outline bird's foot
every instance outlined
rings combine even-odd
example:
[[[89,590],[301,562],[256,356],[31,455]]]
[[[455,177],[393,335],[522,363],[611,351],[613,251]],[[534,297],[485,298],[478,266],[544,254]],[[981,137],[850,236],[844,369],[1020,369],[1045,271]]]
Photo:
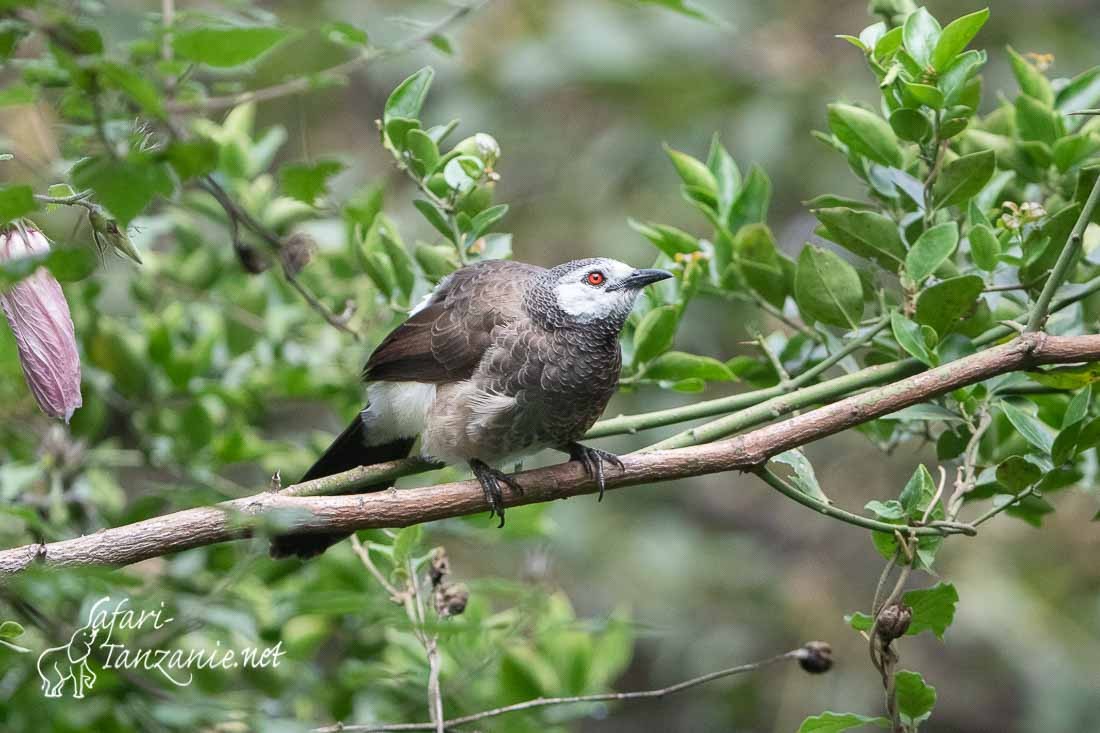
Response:
[[[570,456],[571,460],[580,462],[588,476],[595,479],[599,490],[598,501],[602,501],[605,489],[604,463],[608,463],[618,468],[620,472],[625,470],[625,466],[618,456],[606,451],[585,446],[579,443],[572,443],[567,446],[566,450]]]
[[[523,490],[520,484],[506,474],[477,459],[469,460],[469,465],[484,491],[485,497],[490,507],[490,517],[499,516],[500,520],[498,527],[503,527],[505,521],[503,495],[501,484],[508,486],[515,493],[522,495]]]

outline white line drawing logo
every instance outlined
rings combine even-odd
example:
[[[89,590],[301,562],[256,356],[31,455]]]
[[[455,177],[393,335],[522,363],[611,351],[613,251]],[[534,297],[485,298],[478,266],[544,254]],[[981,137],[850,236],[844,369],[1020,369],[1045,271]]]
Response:
[[[88,662],[98,631],[89,619],[88,623],[77,629],[67,644],[46,649],[39,657],[37,663],[38,672],[42,680],[42,690],[46,697],[61,697],[63,689],[68,681],[72,681],[72,696],[78,699],[83,698],[85,691],[94,684],[96,677]]]
[[[68,643],[44,650],[38,657],[37,670],[41,678],[43,695],[48,698],[61,698],[70,686],[72,698],[82,699],[98,678],[88,662],[95,661],[104,669],[156,671],[173,686],[184,687],[192,684],[192,669],[277,668],[284,653],[281,640],[274,646],[262,649],[251,647],[240,651],[221,647],[221,640],[216,641],[212,649],[185,650],[179,649],[160,649],[128,645],[125,639],[113,640],[117,629],[139,632],[146,628],[159,631],[173,621],[174,617],[164,617],[164,602],[155,610],[136,610],[128,606],[129,598],[123,598],[110,607],[111,598],[105,595],[93,604],[85,624],[76,629]]]

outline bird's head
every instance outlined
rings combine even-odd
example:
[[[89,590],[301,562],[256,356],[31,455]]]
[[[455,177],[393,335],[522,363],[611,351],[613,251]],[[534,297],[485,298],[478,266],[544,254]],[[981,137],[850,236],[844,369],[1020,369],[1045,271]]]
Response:
[[[558,325],[597,324],[611,326],[617,332],[625,322],[638,295],[645,286],[672,276],[669,272],[658,269],[637,269],[626,264],[609,258],[592,258],[564,263],[549,270],[540,300],[547,301],[543,306],[554,312]]]

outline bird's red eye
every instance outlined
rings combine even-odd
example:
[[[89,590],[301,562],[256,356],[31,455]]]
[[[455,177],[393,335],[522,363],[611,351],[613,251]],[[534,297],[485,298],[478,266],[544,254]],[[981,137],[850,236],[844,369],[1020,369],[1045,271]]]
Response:
[[[602,272],[594,271],[588,274],[586,279],[588,283],[593,286],[598,286],[604,283],[605,277]]]

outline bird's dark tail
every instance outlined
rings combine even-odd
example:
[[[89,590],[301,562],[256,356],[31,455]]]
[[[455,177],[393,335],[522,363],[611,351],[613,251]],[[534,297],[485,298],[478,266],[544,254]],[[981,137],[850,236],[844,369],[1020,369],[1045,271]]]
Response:
[[[375,464],[407,457],[416,439],[403,438],[385,444],[374,446],[366,446],[366,427],[358,414],[353,421],[336,439],[308,471],[301,477],[300,482],[329,476],[362,466]],[[298,533],[274,536],[270,546],[270,555],[275,558],[284,558],[294,556],[305,559],[321,554],[329,547],[348,536],[344,533]],[[363,493],[384,490],[390,483],[381,483],[360,489]]]

